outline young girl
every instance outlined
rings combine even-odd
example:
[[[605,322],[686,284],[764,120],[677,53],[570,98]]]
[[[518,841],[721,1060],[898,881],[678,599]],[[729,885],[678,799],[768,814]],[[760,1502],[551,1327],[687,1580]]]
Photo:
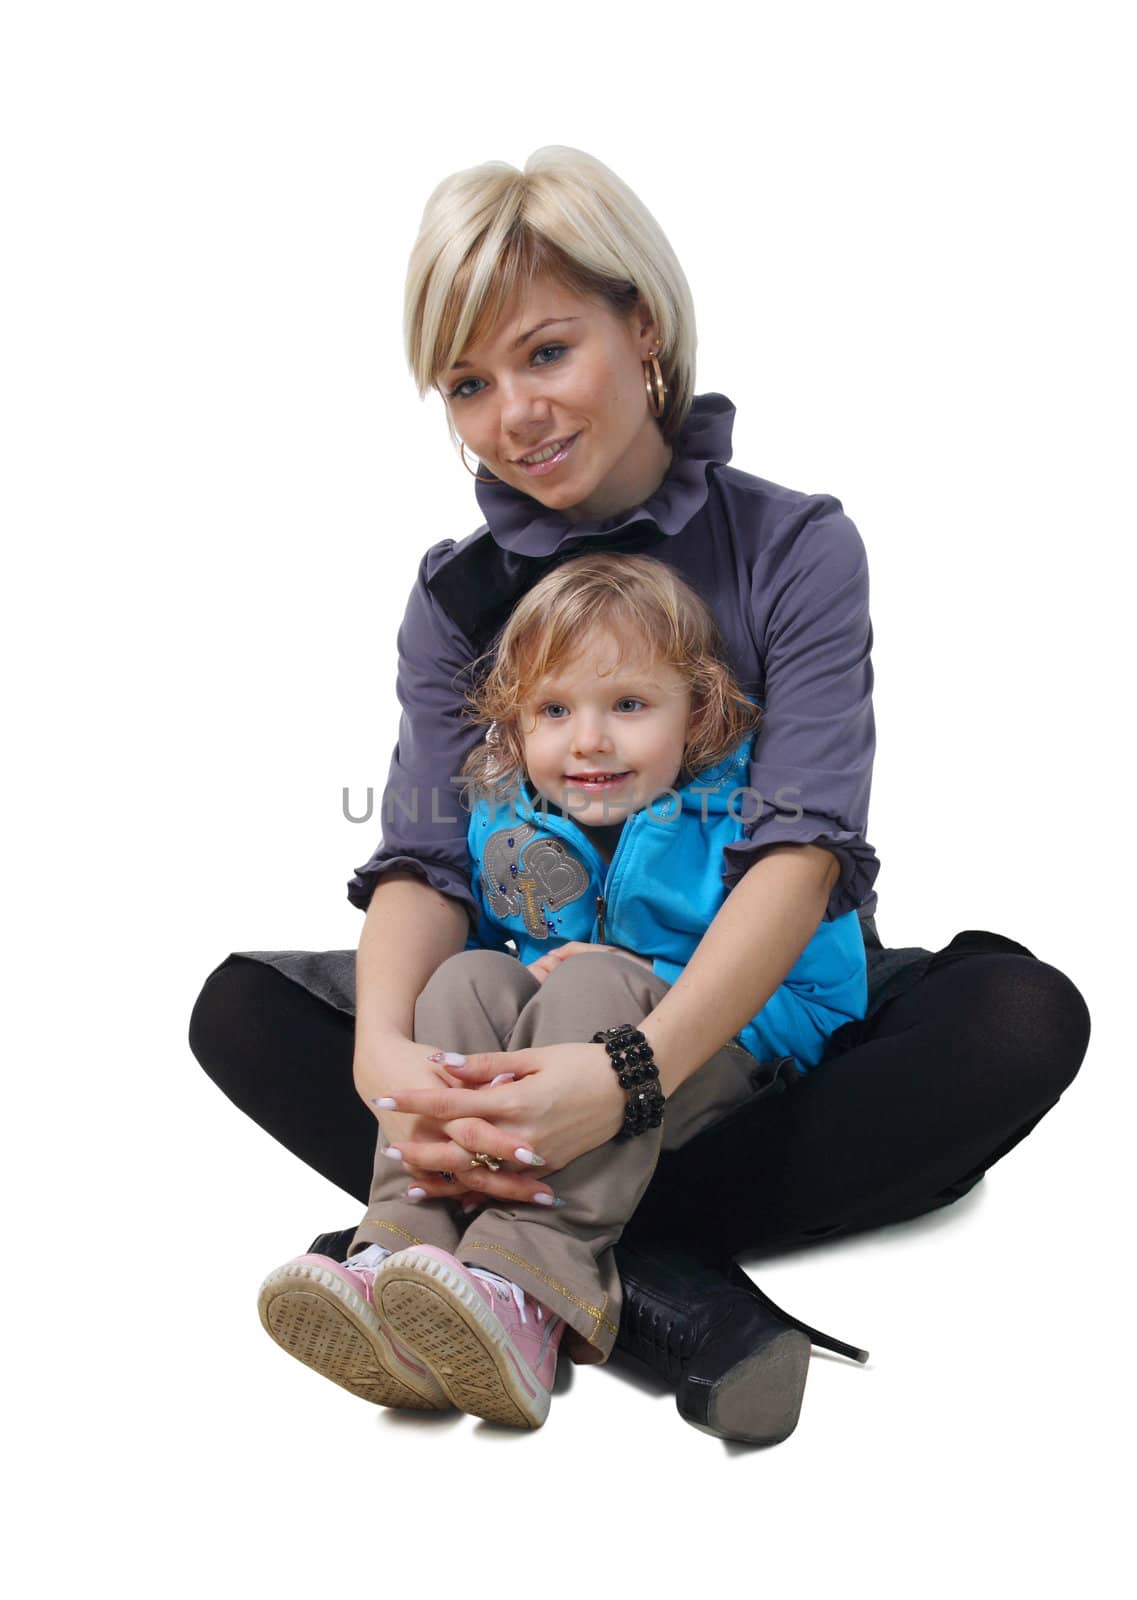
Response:
[[[646,1189],[662,1148],[677,1148],[750,1097],[763,1062],[793,1060],[800,1072],[818,1064],[830,1033],[866,1011],[865,947],[855,911],[820,923],[796,964],[757,1015],[664,1101],[650,1047],[636,1027],[678,978],[724,900],[723,849],[740,838],[758,800],[748,785],[753,737],[762,713],[733,680],[715,622],[697,595],[667,565],[645,556],[600,554],[574,558],[550,570],[521,600],[501,633],[492,667],[469,697],[470,718],[489,732],[465,762],[471,885],[481,915],[465,950],[439,966],[415,1005],[415,1039],[453,1041],[457,1051],[431,1054],[450,1083],[478,1084],[486,1119],[451,1122],[452,1143],[378,1139],[370,1201],[343,1266],[318,1254],[302,1256],[269,1275],[259,1295],[262,1322],[284,1349],[355,1394],[384,1405],[464,1411],[514,1426],[538,1427],[546,1417],[561,1337],[574,1361],[606,1361],[619,1327],[620,1287],[611,1249]],[[504,1132],[519,1117],[520,1085],[540,1070],[541,1046],[592,1040],[611,1111],[607,1141],[566,1162],[553,1150],[531,1151]],[[479,1166],[556,1176],[540,1193],[518,1184],[527,1201],[478,1203],[462,1180]],[[421,1093],[375,1100],[376,1112],[429,1112]],[[473,1053],[510,1054],[504,1063],[470,1060]]]

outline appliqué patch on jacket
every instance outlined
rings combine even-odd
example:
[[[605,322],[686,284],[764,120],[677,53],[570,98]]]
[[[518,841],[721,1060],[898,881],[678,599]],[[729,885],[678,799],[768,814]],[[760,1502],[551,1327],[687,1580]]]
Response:
[[[589,871],[557,837],[536,837],[537,829],[530,823],[521,822],[487,836],[483,854],[484,879],[492,912],[499,918],[522,915],[527,932],[534,938],[545,939],[550,936],[545,911],[555,911],[583,895],[589,887]]]

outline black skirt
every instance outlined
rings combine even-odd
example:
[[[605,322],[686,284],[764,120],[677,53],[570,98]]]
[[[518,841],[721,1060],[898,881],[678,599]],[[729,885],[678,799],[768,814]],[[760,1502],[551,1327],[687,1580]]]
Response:
[[[239,951],[244,958],[271,966],[309,992],[345,1015],[355,1015],[355,950],[328,951]],[[881,944],[873,915],[860,919],[866,952],[868,979],[868,1006],[864,1022],[872,1018],[882,1005],[913,987],[923,976],[936,953],[921,947],[887,948]],[[961,940],[978,941],[967,945],[968,950],[1012,950],[1025,953],[1024,948],[995,934],[971,933],[957,935],[949,949]]]

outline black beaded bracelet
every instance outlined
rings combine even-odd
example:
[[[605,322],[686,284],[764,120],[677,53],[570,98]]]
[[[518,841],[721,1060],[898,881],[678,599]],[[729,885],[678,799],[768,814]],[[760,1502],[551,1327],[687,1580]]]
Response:
[[[624,1024],[594,1033],[591,1042],[604,1044],[621,1086],[627,1091],[627,1104],[622,1130],[615,1136],[617,1140],[625,1140],[662,1125],[665,1102],[652,1049],[642,1032],[632,1025]]]

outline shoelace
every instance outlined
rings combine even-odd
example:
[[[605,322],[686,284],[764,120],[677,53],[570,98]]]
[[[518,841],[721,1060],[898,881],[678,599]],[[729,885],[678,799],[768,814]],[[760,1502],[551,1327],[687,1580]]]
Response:
[[[526,1296],[519,1286],[487,1270],[470,1267],[470,1273],[489,1285],[502,1299],[512,1297],[520,1315],[523,1324],[527,1322],[525,1307]],[[537,1321],[543,1321],[543,1309],[540,1304],[535,1302]]]
[[[471,1274],[478,1277],[503,1299],[512,1296],[523,1324],[527,1323],[525,1304],[526,1296],[519,1286],[487,1270],[470,1267]],[[376,1271],[386,1257],[392,1253],[389,1249],[373,1243],[349,1259],[345,1264],[348,1269],[354,1271]],[[534,1301],[538,1323],[543,1322],[543,1307]]]

